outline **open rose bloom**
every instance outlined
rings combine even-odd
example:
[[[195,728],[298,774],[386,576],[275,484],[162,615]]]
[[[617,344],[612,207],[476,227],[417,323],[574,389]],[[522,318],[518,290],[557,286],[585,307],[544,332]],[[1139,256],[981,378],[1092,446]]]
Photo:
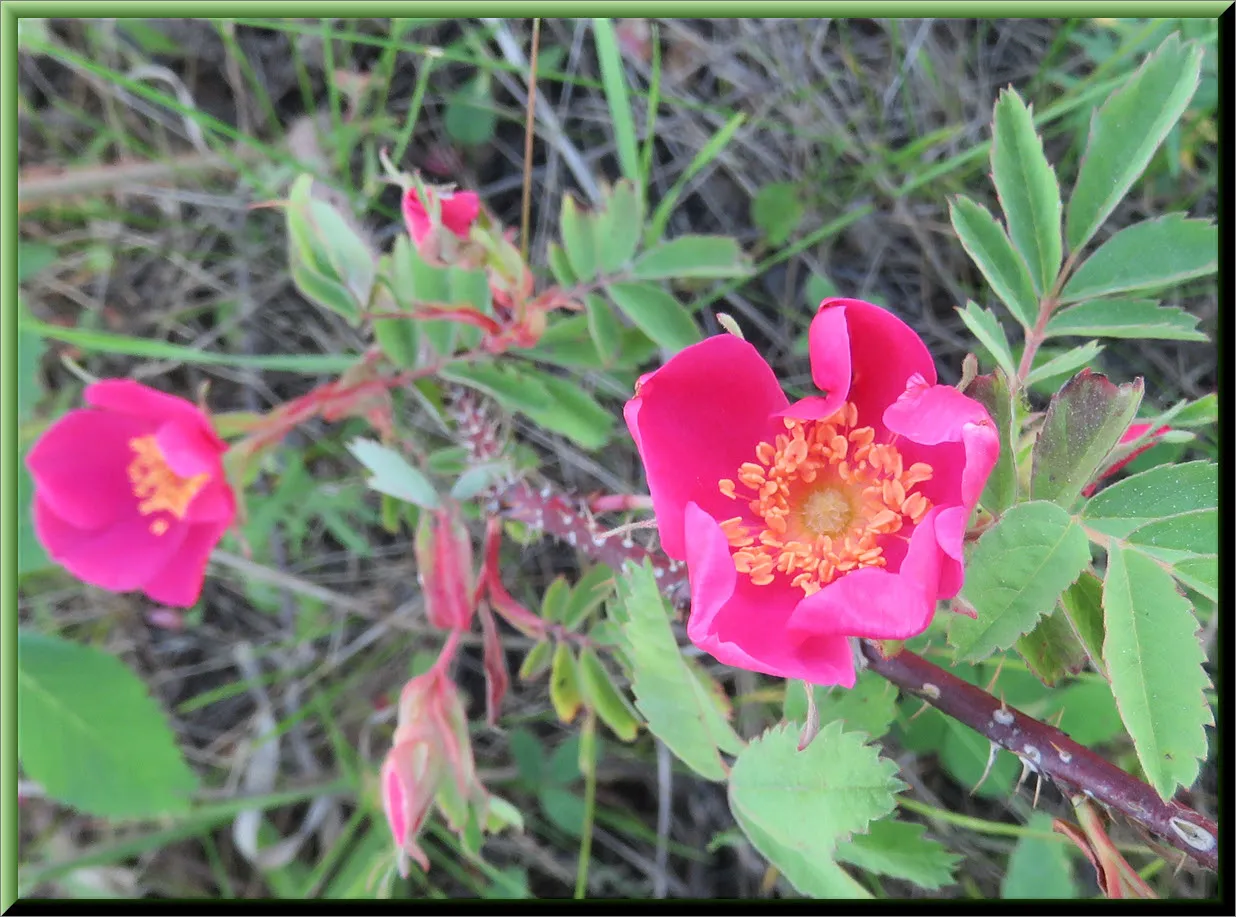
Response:
[[[215,433],[208,418],[192,403],[129,380],[105,380],[85,388],[86,408],[71,411],[47,429],[28,454],[27,463],[35,485],[33,518],[36,535],[50,556],[82,581],[116,592],[140,590],[156,603],[182,607],[194,605],[200,593],[208,557],[234,519],[236,507],[233,493],[225,478],[221,460],[227,446]]]
[[[725,333],[682,350],[658,370],[641,378],[624,414],[644,464],[664,551],[688,565],[691,599],[688,634],[692,642],[724,664],[818,684],[853,686],[856,672],[848,638],[907,639],[927,629],[938,601],[956,595],[963,582],[963,535],[1000,450],[997,432],[983,406],[949,386],[939,385],[931,356],[917,334],[889,311],[859,300],[834,299],[823,302],[808,331],[812,379],[821,392],[790,404],[769,365],[749,343]]]

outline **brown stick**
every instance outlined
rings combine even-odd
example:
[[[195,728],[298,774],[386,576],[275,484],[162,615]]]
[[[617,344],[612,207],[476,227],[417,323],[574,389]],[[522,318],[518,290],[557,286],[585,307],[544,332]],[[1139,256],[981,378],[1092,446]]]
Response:
[[[1069,795],[1085,795],[1118,811],[1213,871],[1217,869],[1217,824],[1179,803],[1163,801],[1152,787],[1121,770],[1061,731],[1007,706],[985,691],[906,650],[885,658],[873,644],[864,641],[863,651],[870,668],[903,690],[914,694],[1018,757],[1031,768],[1061,786]],[[537,490],[525,482],[516,482],[499,493],[490,510],[541,529],[618,571],[627,560],[638,564],[650,559],[663,592],[679,607],[688,604],[686,566],[637,544],[628,531],[605,538],[606,532],[581,505],[548,487]]]

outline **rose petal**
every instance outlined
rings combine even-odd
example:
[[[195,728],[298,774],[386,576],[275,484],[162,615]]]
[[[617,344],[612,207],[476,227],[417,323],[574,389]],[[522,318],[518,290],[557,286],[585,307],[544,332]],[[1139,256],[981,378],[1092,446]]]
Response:
[[[217,450],[221,452],[226,450],[227,444],[217,437],[209,420],[195,405],[185,399],[164,393],[128,379],[112,379],[93,383],[85,388],[84,397],[87,403],[97,408],[143,419],[153,428],[165,422],[176,420],[189,425],[198,427],[206,437],[213,441]]]
[[[907,639],[923,632],[930,623],[935,609],[942,555],[934,527],[939,511],[933,509],[923,518],[911,537],[908,551],[896,572],[874,567],[867,567],[847,573],[800,602],[788,621],[788,632],[801,639],[838,635],[878,639]]]
[[[932,466],[933,478],[917,488],[936,505],[963,505],[970,509],[976,505],[984,485],[999,456],[1000,445],[998,432],[981,404],[949,386],[912,383],[900,398],[884,412],[884,421],[889,431],[902,437],[897,443],[906,467],[916,462],[924,462]]]
[[[210,524],[180,526],[188,531],[174,557],[140,588],[153,601],[170,606],[187,608],[196,604],[202,590],[207,563],[211,553],[226,531],[228,525]]]
[[[904,392],[907,380],[917,372],[933,385],[937,377],[930,354],[922,340],[906,323],[884,308],[855,299],[831,299],[823,301],[809,329],[809,348],[813,381],[827,395],[825,405],[809,405],[814,410],[827,410],[826,417],[848,400],[856,405],[860,424],[874,426],[878,436],[882,431],[881,418],[885,409]]]
[[[219,476],[208,482],[189,504],[183,521],[190,524],[207,523],[222,523],[226,529],[230,526],[236,515],[236,498],[230,486],[220,470]]]
[[[694,644],[724,664],[775,676],[803,679],[814,684],[853,686],[855,678],[853,657],[846,638],[835,635],[792,636],[786,626],[802,593],[785,582],[756,587],[747,576],[737,574],[727,540],[716,521],[692,501],[685,510],[687,559],[692,601],[687,634]]]
[[[683,559],[686,549],[683,538],[683,511],[690,500],[722,520],[745,512],[742,504],[722,496],[716,486],[722,478],[734,479],[742,463],[754,460],[756,445],[782,426],[771,417],[788,403],[772,371],[752,345],[732,335],[722,333],[682,350],[661,368],[647,377],[623,412],[643,459],[663,548],[672,558]]]
[[[99,529],[135,507],[137,503],[126,470],[135,456],[128,440],[149,433],[150,425],[137,418],[107,414],[98,410],[81,409],[70,412],[50,426],[29,451],[26,460],[38,495],[61,521],[75,529]]]
[[[471,226],[478,217],[480,210],[480,200],[477,194],[473,192],[457,192],[449,196],[441,197],[441,214],[443,226],[462,239],[467,239],[469,235]]]
[[[155,433],[156,443],[169,469],[181,478],[187,479],[203,473],[215,476],[219,470],[219,451],[209,437],[204,435],[200,424],[173,420],[161,425]]]
[[[62,518],[36,493],[33,510],[34,529],[49,556],[79,579],[109,591],[122,592],[138,589],[164,567],[178,551],[187,534],[187,526],[173,523],[161,537],[150,532],[151,518],[133,512],[120,517],[107,527],[99,530],[86,531],[73,527]]]

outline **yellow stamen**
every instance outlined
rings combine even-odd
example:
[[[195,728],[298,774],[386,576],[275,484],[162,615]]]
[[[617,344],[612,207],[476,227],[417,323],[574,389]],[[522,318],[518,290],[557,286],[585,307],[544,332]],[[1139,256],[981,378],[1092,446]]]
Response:
[[[809,596],[844,572],[865,567],[884,567],[888,563],[880,539],[897,534],[907,522],[917,525],[931,508],[930,500],[913,489],[932,478],[933,468],[919,461],[906,468],[899,450],[890,443],[874,443],[875,431],[870,427],[857,428],[857,407],[848,402],[829,418],[813,422],[783,417],[785,432],[755,446],[756,462],[744,462],[737,470],[736,479],[724,479],[717,485],[724,496],[744,502],[760,523],[750,524],[740,515],[720,523],[734,552],[735,568],[757,585],[771,585],[781,574],[790,577],[790,584]]]
[[[182,520],[191,502],[210,477],[207,473],[201,473],[190,478],[182,478],[169,467],[154,435],[147,435],[129,440],[134,456],[127,469],[134,495],[139,499],[138,510],[143,516],[164,512]],[[170,524],[165,517],[153,520],[149,529],[155,536],[161,536],[169,530]]]

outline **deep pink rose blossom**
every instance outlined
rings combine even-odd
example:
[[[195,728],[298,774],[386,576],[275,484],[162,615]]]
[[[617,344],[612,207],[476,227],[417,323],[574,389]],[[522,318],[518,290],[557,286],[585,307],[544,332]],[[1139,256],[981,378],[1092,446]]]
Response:
[[[442,225],[461,240],[467,240],[472,226],[480,212],[480,198],[473,192],[440,193],[427,188],[428,194],[437,196],[440,207],[440,214]],[[431,232],[432,226],[428,212],[413,187],[404,192],[402,207],[405,222],[413,242],[419,246]]]
[[[855,299],[824,300],[808,331],[812,379],[821,393],[790,404],[768,364],[750,343],[725,333],[682,350],[658,370],[641,378],[623,413],[645,466],[662,545],[668,556],[687,562],[691,597],[688,635],[694,644],[727,665],[817,684],[853,686],[856,674],[848,638],[907,639],[927,629],[938,601],[956,595],[963,583],[963,534],[999,452],[998,433],[982,405],[951,387],[939,384],[931,356],[917,334],[889,311]]]
[[[208,418],[192,403],[129,380],[106,380],[85,388],[86,408],[73,410],[54,423],[35,444],[25,459],[35,485],[33,512],[35,533],[51,557],[83,581],[114,592],[141,590],[154,602],[174,607],[192,607],[200,593],[209,554],[235,518],[236,504],[220,462],[227,445],[215,434]]]

